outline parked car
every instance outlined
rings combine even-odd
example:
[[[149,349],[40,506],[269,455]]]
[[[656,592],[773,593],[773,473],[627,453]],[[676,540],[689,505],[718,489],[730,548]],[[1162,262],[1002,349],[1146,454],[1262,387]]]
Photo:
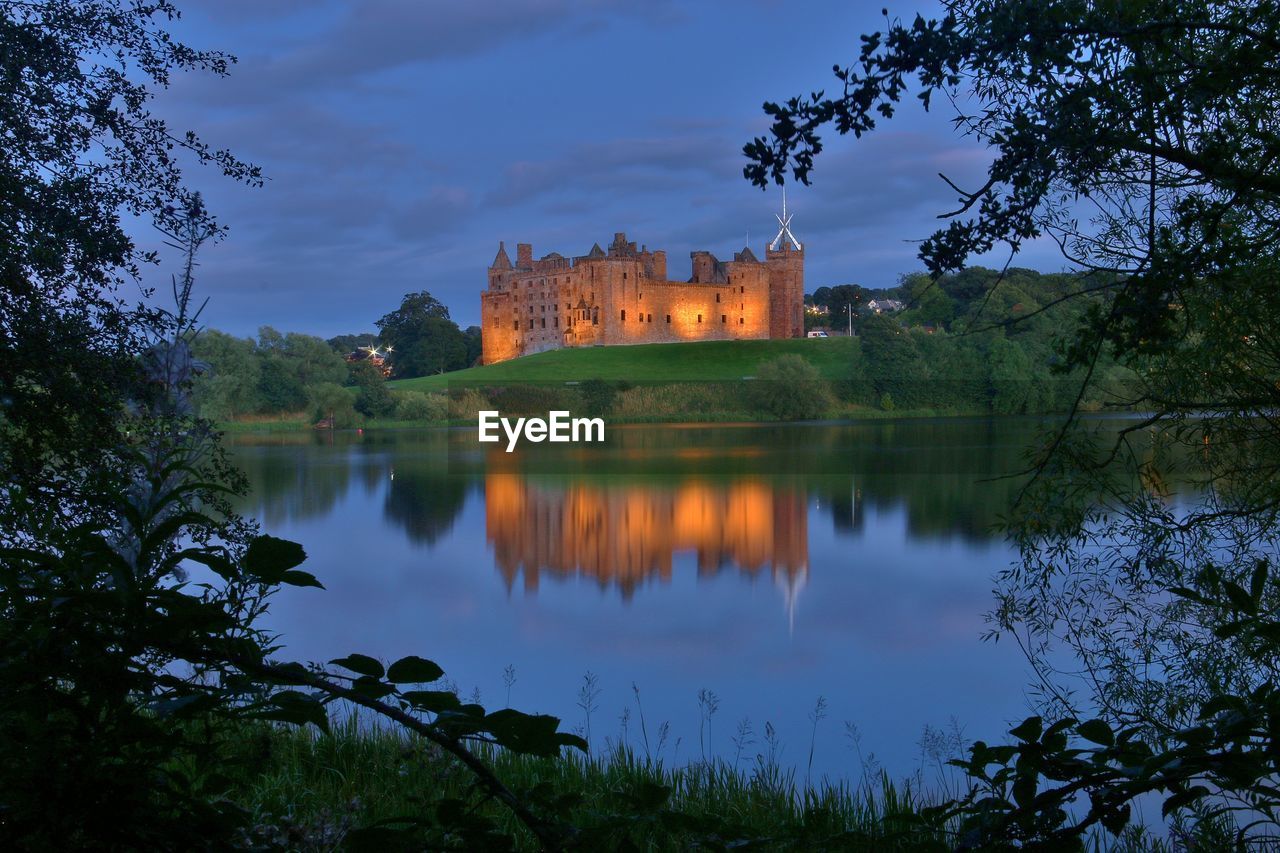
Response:
[[[829,337],[828,333],[823,330],[812,330],[807,333],[807,338],[825,338]]]

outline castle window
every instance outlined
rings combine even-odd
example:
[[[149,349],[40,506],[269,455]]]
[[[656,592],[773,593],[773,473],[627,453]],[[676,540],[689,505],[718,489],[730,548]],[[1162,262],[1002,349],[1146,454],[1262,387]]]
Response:
[[[517,331],[519,330],[519,322],[517,318],[513,323],[513,329]]]
[[[652,323],[652,314],[648,314],[647,317],[647,322]]]
[[[717,292],[715,297],[717,303],[721,302],[721,293]]]
[[[541,321],[541,327],[545,329],[546,327],[546,319],[544,316]]]
[[[534,326],[534,322],[532,318],[528,320],[529,326],[528,325],[529,330],[532,330]]]
[[[697,323],[701,323],[702,321],[702,315],[698,313],[697,318]]]
[[[554,319],[554,327],[558,329],[558,316],[552,319]]]
[[[666,323],[669,324],[671,323],[671,315],[667,313],[666,318]]]
[[[627,273],[625,272],[623,272],[622,276],[623,280],[626,280],[627,278]]]
[[[637,301],[642,300],[643,296],[642,292],[641,292],[637,294]]]
[[[727,321],[727,316],[722,314],[722,324],[725,324]]]
[[[740,292],[743,293],[745,293],[745,286],[741,286],[740,288]]]
[[[626,321],[626,313],[625,309],[621,309],[621,321],[624,322]]]
[[[592,313],[592,325],[598,325],[599,322],[598,317],[598,309],[595,309]]]
[[[740,317],[739,320],[739,324],[742,325],[744,324],[744,318]]]

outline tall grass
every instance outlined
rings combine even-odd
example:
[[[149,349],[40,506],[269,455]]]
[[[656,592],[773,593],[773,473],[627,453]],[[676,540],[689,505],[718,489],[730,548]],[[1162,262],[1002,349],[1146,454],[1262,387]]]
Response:
[[[750,769],[740,769],[718,758],[675,767],[620,743],[613,743],[589,757],[573,751],[558,759],[529,757],[482,746],[478,749],[507,785],[517,792],[543,791],[539,797],[570,804],[564,819],[579,828],[598,827],[604,817],[634,810],[634,793],[660,786],[671,791],[664,812],[682,814],[679,821],[654,820],[644,831],[650,849],[683,849],[704,839],[698,826],[710,821],[734,838],[772,839],[785,847],[784,839],[844,835],[865,841],[843,849],[915,849],[920,843],[943,840],[923,833],[916,817],[925,800],[913,787],[896,785],[885,775],[854,785],[842,782],[807,785],[797,780],[796,772],[760,755]],[[347,717],[325,734],[312,729],[287,729],[263,725],[236,730],[232,752],[233,799],[253,814],[257,838],[285,838],[298,849],[325,849],[338,845],[349,828],[409,815],[430,816],[441,800],[470,797],[472,779],[465,769],[431,745],[400,732]],[[520,825],[495,804],[478,806],[497,818],[523,849],[537,846]]]

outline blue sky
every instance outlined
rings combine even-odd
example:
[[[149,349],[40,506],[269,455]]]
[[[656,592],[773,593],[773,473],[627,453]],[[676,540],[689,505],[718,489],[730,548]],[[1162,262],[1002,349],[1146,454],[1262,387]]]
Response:
[[[535,253],[581,254],[624,230],[633,241],[668,250],[671,278],[688,277],[688,252],[706,248],[725,258],[749,240],[756,250],[774,234],[781,191],[752,188],[742,176],[742,145],[768,129],[761,103],[833,86],[832,66],[856,57],[859,34],[883,28],[882,3],[851,2],[532,0],[439,3],[384,0],[185,0],[175,32],[192,46],[228,50],[240,59],[229,79],[185,74],[157,99],[157,113],[262,166],[269,180],[263,189],[240,188],[207,169],[189,173],[231,235],[202,254],[199,287],[210,299],[205,324],[237,334],[252,334],[260,324],[326,336],[369,329],[408,292],[429,289],[464,327],[477,322],[485,271],[500,241],[533,243]],[[916,242],[931,232],[956,195],[936,175],[941,171],[962,185],[978,185],[989,156],[977,143],[954,134],[945,108],[928,115],[913,103],[862,140],[829,136],[810,187],[788,187],[794,232],[806,245],[806,290],[845,282],[885,288],[919,267]],[[1064,264],[1047,246],[1034,246],[1016,263],[1052,272]],[[921,2],[889,4],[890,15],[936,14],[936,5]]]

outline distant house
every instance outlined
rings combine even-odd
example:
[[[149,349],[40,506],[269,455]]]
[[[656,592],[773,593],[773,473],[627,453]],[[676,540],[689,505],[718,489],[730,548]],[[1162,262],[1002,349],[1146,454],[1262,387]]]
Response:
[[[391,371],[391,366],[388,362],[386,356],[392,351],[392,347],[388,346],[382,351],[376,346],[362,346],[345,356],[345,361],[350,364],[366,361],[379,370],[384,378],[389,378]]]
[[[903,302],[899,300],[887,299],[881,299],[877,300],[871,300],[866,303],[866,308],[876,314],[889,313],[895,313],[902,310],[905,307]]]

